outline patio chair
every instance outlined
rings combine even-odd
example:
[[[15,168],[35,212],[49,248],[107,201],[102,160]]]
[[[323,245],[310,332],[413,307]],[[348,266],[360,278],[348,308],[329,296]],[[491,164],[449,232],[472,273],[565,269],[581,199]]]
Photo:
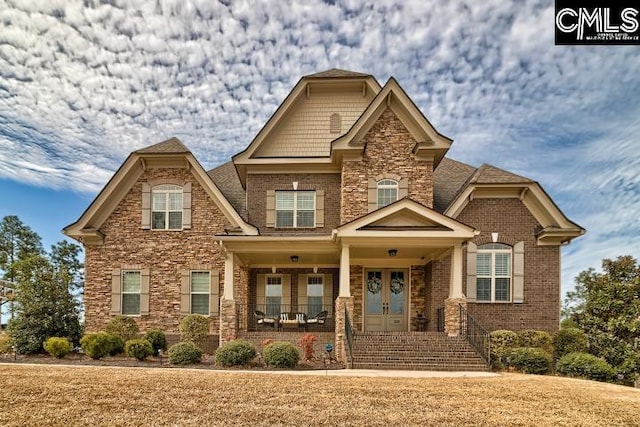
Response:
[[[328,316],[328,311],[321,311],[321,312],[312,317],[308,318],[307,319],[306,321],[307,325],[324,325],[326,320]]]
[[[267,316],[265,313],[259,310],[255,310],[255,315],[257,319],[257,322],[258,326],[269,326],[273,328],[275,331],[277,324],[277,320],[276,318]]]

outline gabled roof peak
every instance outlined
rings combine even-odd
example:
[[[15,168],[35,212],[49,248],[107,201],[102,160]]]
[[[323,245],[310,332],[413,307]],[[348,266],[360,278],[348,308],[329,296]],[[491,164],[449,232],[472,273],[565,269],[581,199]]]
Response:
[[[487,184],[510,183],[514,183],[533,182],[532,180],[507,171],[486,163],[481,165],[470,179],[469,183],[474,184]]]
[[[186,153],[190,153],[190,150],[176,137],[172,137],[172,138],[156,144],[135,151],[135,153],[142,154],[166,153],[175,154]]]
[[[332,68],[327,70],[320,72],[304,76],[306,78],[334,78],[357,77],[370,77],[373,75],[369,74],[352,71],[335,68]]]

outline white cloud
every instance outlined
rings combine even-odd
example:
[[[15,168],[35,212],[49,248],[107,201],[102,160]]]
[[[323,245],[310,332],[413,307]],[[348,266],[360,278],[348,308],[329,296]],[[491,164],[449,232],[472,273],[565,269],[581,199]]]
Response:
[[[566,249],[565,273],[600,264],[596,257],[615,256],[625,249],[637,255],[640,250],[631,232],[638,232],[633,212],[640,211],[637,142],[639,127],[640,57],[634,47],[570,47],[553,45],[553,5],[548,0],[461,2],[411,0],[368,3],[356,0],[321,2],[170,0],[120,0],[111,2],[0,0],[0,176],[52,187],[97,192],[131,151],[176,135],[191,148],[206,167],[212,167],[245,148],[302,75],[336,67],[372,73],[382,82],[394,75],[438,130],[456,140],[450,156],[476,165],[487,162],[539,180],[571,218],[590,230],[588,235]]]

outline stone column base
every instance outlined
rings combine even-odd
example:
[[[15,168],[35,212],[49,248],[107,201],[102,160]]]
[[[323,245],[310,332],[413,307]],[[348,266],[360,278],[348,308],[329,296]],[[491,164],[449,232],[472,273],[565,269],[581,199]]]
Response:
[[[227,300],[223,298],[220,301],[220,323],[219,344],[221,345],[237,338],[236,319],[236,300]]]
[[[354,308],[354,302],[353,297],[338,297],[335,302],[335,331],[336,335],[335,344],[335,349],[336,359],[348,368],[348,354],[347,356],[348,349],[347,338],[345,334],[345,306],[348,312],[352,327],[355,328],[353,314]]]
[[[449,298],[445,299],[444,314],[444,327],[445,333],[449,336],[458,336],[460,333],[460,313],[459,306],[462,305],[465,309],[467,304],[465,298]]]

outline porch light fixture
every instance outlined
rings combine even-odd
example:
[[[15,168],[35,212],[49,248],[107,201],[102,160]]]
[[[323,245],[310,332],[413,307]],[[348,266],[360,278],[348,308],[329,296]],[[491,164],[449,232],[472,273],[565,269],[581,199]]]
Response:
[[[292,255],[290,258],[291,262],[296,263],[299,261],[299,257],[296,255]]]
[[[391,257],[395,257],[397,255],[398,251],[397,249],[389,249],[388,251],[388,255]]]

